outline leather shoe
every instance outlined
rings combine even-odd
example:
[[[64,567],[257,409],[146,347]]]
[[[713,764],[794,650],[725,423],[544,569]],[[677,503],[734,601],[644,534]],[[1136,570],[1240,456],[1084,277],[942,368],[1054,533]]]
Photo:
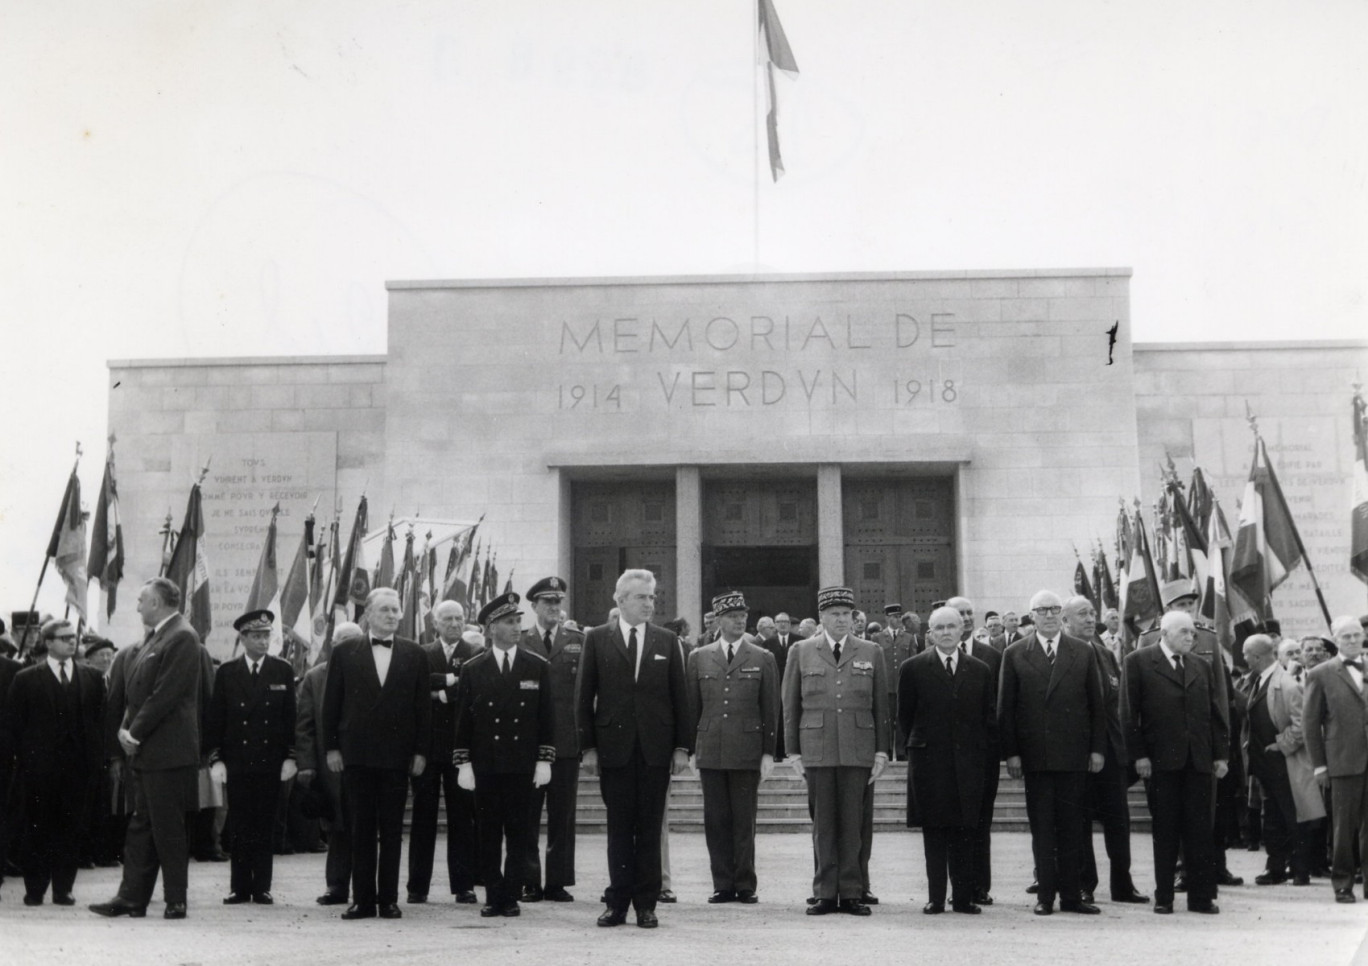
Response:
[[[861,896],[859,900],[862,903],[870,906],[879,904],[879,898],[866,891]]]
[[[1128,893],[1114,893],[1111,897],[1111,901],[1121,903],[1143,904],[1150,902],[1150,897],[1140,893],[1133,888]]]
[[[499,916],[511,918],[514,917],[519,917],[521,913],[519,903],[515,900],[507,903],[500,907],[499,912]]]
[[[1096,915],[1100,914],[1100,910],[1096,905],[1080,900],[1072,901],[1060,901],[1060,907],[1061,911],[1087,915]]]
[[[329,893],[325,893],[316,898],[316,903],[323,906],[342,905],[348,904],[348,896],[343,894]]]
[[[474,890],[464,890],[455,894],[455,902],[459,904],[478,904],[478,899]]]
[[[263,905],[274,905],[274,899],[270,892],[260,892],[262,893],[253,894],[251,898],[254,904]]]
[[[1201,904],[1188,906],[1188,911],[1193,913],[1214,915],[1219,913],[1219,906],[1214,902],[1201,903]]]
[[[1178,874],[1175,879],[1174,886],[1174,892],[1183,893],[1187,892],[1187,883],[1183,874]]]
[[[167,920],[181,920],[187,917],[187,905],[183,903],[167,903],[164,911],[163,918]]]
[[[1173,907],[1171,903],[1156,903],[1153,910],[1156,914],[1169,915],[1173,913]]]
[[[146,914],[146,906],[132,903],[119,897],[116,897],[108,902],[88,905],[89,910],[105,917],[129,916],[131,918],[143,918]]]
[[[1244,878],[1231,874],[1228,869],[1223,869],[1218,875],[1216,881],[1218,886],[1240,886],[1244,884]]]
[[[364,906],[353,904],[341,915],[341,919],[346,920],[357,920],[375,918],[377,914],[376,906]]]
[[[1043,902],[1037,902],[1034,907],[1033,911],[1036,916],[1045,916],[1052,915],[1054,911],[1053,903]]]
[[[660,892],[658,896],[658,902],[665,903],[677,903],[677,895],[670,890],[666,889]]]
[[[424,894],[420,894],[412,892],[407,892],[406,902],[409,904],[423,904],[427,902],[427,896]]]
[[[389,919],[398,919],[402,918],[402,911],[398,904],[393,902],[389,903],[384,903],[380,904],[378,911],[380,918]]]
[[[636,914],[636,925],[641,928],[647,928],[652,929],[658,927],[659,923],[658,919],[654,911],[648,910],[638,910]]]
[[[1295,886],[1309,886],[1311,883],[1309,875],[1304,874],[1302,875],[1294,875],[1291,880],[1292,884]]]
[[[482,906],[479,913],[482,918],[492,918],[500,915],[500,909],[498,906],[491,904],[487,904]]]
[[[825,915],[834,913],[838,911],[838,905],[836,899],[820,898],[808,906],[805,911],[807,915],[814,916]]]
[[[1266,872],[1256,876],[1254,880],[1255,884],[1261,886],[1265,886],[1281,884],[1288,881],[1288,876],[1283,873]]]
[[[841,913],[864,917],[872,915],[872,910],[869,905],[859,899],[841,899],[839,905],[839,910]]]
[[[626,910],[615,910],[610,908],[605,910],[597,919],[597,925],[601,927],[615,927],[625,924],[626,920]]]
[[[993,905],[993,899],[989,893],[985,891],[978,891],[973,898],[974,903],[980,906],[989,906]]]
[[[244,904],[251,901],[251,895],[244,893],[232,893],[222,900],[224,905],[231,905]]]
[[[751,890],[739,890],[736,894],[736,902],[743,904],[755,904],[759,901],[756,893]]]
[[[1034,881],[1024,890],[1029,894],[1038,894],[1039,888],[1038,881]]]
[[[1352,889],[1347,888],[1343,889],[1335,890],[1335,902],[1349,904],[1357,901]]]
[[[545,889],[543,893],[543,897],[546,901],[557,902],[574,902],[574,897],[565,888],[557,886]]]
[[[982,910],[977,904],[970,902],[952,903],[952,911],[956,913],[975,915],[981,914]]]
[[[945,909],[943,903],[929,901],[923,906],[922,913],[928,915],[936,915],[944,913]]]
[[[736,901],[737,895],[734,891],[728,890],[717,890],[706,900],[710,904],[719,904],[730,903]]]
[[[23,901],[24,905],[32,907],[42,905],[44,901],[43,895],[35,895],[25,894]]]
[[[62,893],[52,895],[52,900],[55,905],[64,906],[72,906],[76,903],[74,897],[69,893]]]
[[[1090,904],[1094,903],[1094,893],[1091,891],[1083,891],[1081,894],[1081,898],[1084,903]]]
[[[541,888],[533,886],[524,886],[521,893],[520,899],[524,902],[531,902],[533,903],[543,901],[544,893]]]
[[[806,900],[806,904],[810,906],[815,904],[818,902],[818,898],[815,896],[809,896]]]

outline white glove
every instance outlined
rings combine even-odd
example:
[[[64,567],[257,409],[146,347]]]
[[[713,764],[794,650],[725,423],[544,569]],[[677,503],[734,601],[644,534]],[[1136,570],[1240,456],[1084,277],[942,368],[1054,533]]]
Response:
[[[220,761],[212,764],[210,768],[210,776],[213,783],[222,785],[226,783],[227,775],[226,765]]]
[[[462,789],[473,792],[476,786],[475,776],[473,770],[473,766],[469,763],[464,763],[459,766],[458,771],[458,786]]]
[[[296,776],[298,772],[298,768],[294,759],[288,758],[282,762],[281,773],[281,782],[287,782]]]
[[[457,684],[457,675],[453,673],[448,673],[446,676],[446,687],[452,687]]]
[[[797,755],[790,755],[787,759],[799,778],[805,778],[805,773],[801,760],[801,756]]]
[[[769,779],[773,773],[774,765],[774,759],[772,755],[764,754],[761,759],[760,766],[760,775],[762,781]]]
[[[533,785],[538,788],[548,785],[551,779],[551,763],[544,761],[538,761],[536,764],[532,781]]]

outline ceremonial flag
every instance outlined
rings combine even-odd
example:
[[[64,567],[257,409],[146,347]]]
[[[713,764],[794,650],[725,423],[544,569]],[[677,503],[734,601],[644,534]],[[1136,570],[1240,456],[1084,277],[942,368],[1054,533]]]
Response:
[[[1247,613],[1243,615],[1234,615],[1226,576],[1233,542],[1223,511],[1213,498],[1209,507],[1207,534],[1204,541],[1207,548],[1206,579],[1201,588],[1200,615],[1211,622],[1222,646],[1234,657],[1234,624],[1244,619],[1252,619],[1252,610],[1246,607]]]
[[[277,558],[277,520],[280,508],[278,502],[273,508],[256,574],[248,596],[245,611],[268,609],[277,619],[272,624],[267,653],[278,656],[282,653],[284,644],[283,621],[279,620],[281,615]]]
[[[1356,391],[1353,401],[1353,431],[1355,454],[1352,478],[1351,522],[1350,529],[1350,571],[1362,580],[1368,583],[1368,409],[1361,393]]]
[[[319,545],[315,552],[315,563],[310,596],[312,608],[312,640],[319,643],[316,654],[311,661],[311,665],[327,659],[324,655],[329,634],[330,618],[334,627],[339,618],[345,620],[345,609],[339,616],[338,611],[342,606],[337,600],[336,583],[341,572],[340,523],[336,516],[330,525],[327,540]],[[325,552],[328,559],[322,559]]]
[[[280,624],[284,637],[289,643],[284,652],[299,674],[307,668],[309,659],[312,655],[312,610],[309,605],[311,588],[309,561],[311,557],[315,519],[311,512],[306,519],[300,544],[280,591]]]
[[[370,589],[370,577],[364,558],[363,540],[368,526],[368,508],[367,499],[363,494],[359,502],[340,572],[336,582],[336,603],[344,607],[348,601],[363,608]]]
[[[396,588],[399,592],[402,615],[398,631],[399,636],[416,641],[419,637],[418,631],[421,625],[419,620],[418,594],[420,581],[414,550],[414,534],[411,526],[407,534],[403,554],[402,571]]]
[[[88,583],[86,551],[86,515],[81,511],[80,481],[73,466],[63,497],[47,550],[47,556],[53,558],[59,573],[67,588],[66,603],[78,613],[83,622],[86,618],[86,599]]]
[[[205,545],[201,490],[197,481],[190,491],[184,522],[178,537],[166,575],[180,588],[182,596],[182,612],[204,642],[212,626],[209,569]]]
[[[114,468],[114,458],[112,443],[105,465],[103,478],[94,517],[87,571],[89,579],[98,580],[106,596],[106,619],[111,618],[116,608],[117,585],[123,577],[124,549]]]
[[[375,587],[393,588],[397,586],[395,580],[394,539],[395,537],[392,519],[387,526],[373,585]]]
[[[1270,594],[1304,558],[1300,538],[1271,464],[1263,441],[1260,436],[1256,439],[1254,457],[1242,501],[1229,580],[1254,607],[1260,621],[1274,617]]]
[[[482,606],[499,595],[498,573],[496,563],[496,553],[491,553],[486,559],[486,567],[482,583]]]
[[[1085,568],[1080,558],[1076,562],[1076,566],[1074,576],[1074,591],[1076,595],[1082,596],[1090,600],[1095,602],[1094,592]]]
[[[513,587],[512,576],[515,570],[510,570],[509,575],[506,581],[502,592],[505,594],[512,593]]]
[[[1097,560],[1099,577],[1097,584],[1100,609],[1113,608],[1118,607],[1118,600],[1116,588],[1103,550],[1099,543]]]
[[[468,605],[470,596],[468,583],[462,578],[467,560],[470,558],[472,545],[479,527],[483,520],[483,513],[478,522],[453,541],[448,560],[442,595],[442,600],[454,600]]]
[[[764,46],[764,66],[768,108],[766,120],[769,160],[773,179],[776,183],[785,170],[779,148],[777,125],[777,100],[775,86],[775,69],[794,77],[800,72],[773,4],[772,0],[757,0],[759,30]]]
[[[1141,513],[1137,508],[1130,530],[1130,560],[1126,570],[1126,578],[1121,587],[1121,599],[1120,603],[1122,619],[1136,637],[1162,615],[1162,603],[1154,563],[1150,550]]]
[[[477,543],[472,559],[472,568],[469,582],[466,606],[467,615],[472,616],[482,605],[481,596],[481,582],[480,545]]]

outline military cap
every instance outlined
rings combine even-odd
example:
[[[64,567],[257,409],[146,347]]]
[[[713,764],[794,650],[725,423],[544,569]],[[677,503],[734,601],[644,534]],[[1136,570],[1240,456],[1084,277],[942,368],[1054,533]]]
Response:
[[[731,612],[742,611],[749,611],[742,593],[737,591],[728,591],[713,597],[711,604],[714,615],[719,617]]]
[[[63,631],[71,631],[71,636],[75,637],[74,627],[69,620],[61,619],[51,619],[43,624],[41,630],[41,636],[43,640],[50,640],[56,637]]]
[[[845,607],[853,609],[855,605],[854,592],[848,587],[827,587],[819,590],[817,596],[817,607],[820,612],[833,607]]]
[[[86,647],[85,654],[87,658],[104,649],[115,650],[115,646],[111,640],[95,635],[88,635],[85,639]]]
[[[1280,620],[1275,618],[1269,618],[1263,622],[1263,627],[1265,632],[1281,635],[1281,627]]]
[[[272,629],[275,617],[272,611],[265,609],[257,609],[245,613],[234,620],[233,627],[239,634],[244,634],[263,631],[268,632]]]
[[[895,618],[902,614],[903,609],[900,603],[891,603],[886,605],[883,609],[884,614],[891,618]]]
[[[496,620],[512,615],[521,615],[522,611],[518,608],[522,598],[515,592],[511,591],[493,599],[482,608],[478,615],[478,623],[484,627]]]
[[[567,591],[567,586],[564,580],[556,576],[551,576],[542,579],[535,583],[528,591],[526,596],[528,600],[535,601],[544,598],[559,600],[565,598]]]
[[[1191,580],[1187,579],[1181,579],[1165,583],[1162,589],[1162,595],[1164,607],[1169,607],[1177,601],[1189,598],[1197,598],[1198,594]]]

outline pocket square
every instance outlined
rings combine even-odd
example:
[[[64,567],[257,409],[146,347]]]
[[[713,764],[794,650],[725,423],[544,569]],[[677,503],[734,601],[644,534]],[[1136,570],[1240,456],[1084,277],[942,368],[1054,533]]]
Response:
[[[654,660],[668,660],[667,656],[659,654],[653,656]]]
[[[269,690],[274,691],[282,691],[287,690],[288,685],[280,684],[273,684],[269,686]]]

